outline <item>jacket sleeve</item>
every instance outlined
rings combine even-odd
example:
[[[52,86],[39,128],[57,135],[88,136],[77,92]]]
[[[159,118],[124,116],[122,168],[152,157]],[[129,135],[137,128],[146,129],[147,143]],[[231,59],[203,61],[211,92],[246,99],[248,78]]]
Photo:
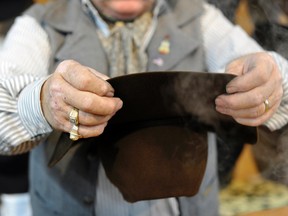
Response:
[[[41,86],[48,74],[48,69],[50,54],[50,47],[47,35],[35,19],[26,15],[16,19],[14,24],[11,28],[6,37],[0,51],[0,122],[0,154],[15,154],[24,152],[30,150],[44,136],[52,130],[46,121],[42,113],[40,103],[40,92]]]
[[[232,60],[244,55],[251,53],[259,52],[264,50],[241,28],[234,25],[224,17],[220,11],[211,5],[205,4],[205,12],[202,19],[203,39],[206,58],[206,63],[209,71],[216,72],[224,72],[226,65]],[[271,131],[280,129],[288,123],[288,61],[275,52],[269,52],[276,62],[282,75],[282,83],[284,94],[279,108],[276,112],[265,124]]]
[[[282,84],[284,92],[280,106],[274,115],[263,125],[257,128],[257,141],[256,145],[253,145],[253,154],[260,172],[266,177],[288,185],[288,162],[287,158],[288,152],[288,123],[288,64],[287,59],[285,59],[275,52],[270,52],[271,55],[275,60],[282,75]],[[210,5],[206,4],[205,7],[205,14],[203,17],[202,22],[204,42],[204,47],[206,54],[206,61],[209,71],[214,71],[223,72],[227,63],[239,56],[254,52],[263,51],[263,49],[238,26],[233,25],[223,16],[219,10]]]

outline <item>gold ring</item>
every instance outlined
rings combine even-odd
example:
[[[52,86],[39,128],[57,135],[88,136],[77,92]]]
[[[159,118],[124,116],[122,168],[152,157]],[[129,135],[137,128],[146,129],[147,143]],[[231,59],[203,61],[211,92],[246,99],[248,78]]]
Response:
[[[70,134],[70,139],[74,141],[79,140],[77,139],[81,138],[81,134],[80,136],[78,132],[79,126],[78,127],[79,121],[79,110],[76,108],[72,108],[72,109],[69,114],[69,118],[70,124],[71,122],[73,126],[72,127],[71,131],[69,132]]]
[[[79,140],[77,139],[81,138],[81,135],[78,134],[78,129],[79,129],[78,125],[73,124],[71,131],[69,132],[70,134],[70,139],[74,141]]]
[[[267,98],[264,102],[265,108],[265,112],[267,112],[269,110],[270,106],[269,100]]]
[[[73,107],[69,114],[69,121],[73,124],[78,125],[79,121],[78,122],[79,116],[79,111],[78,109]]]

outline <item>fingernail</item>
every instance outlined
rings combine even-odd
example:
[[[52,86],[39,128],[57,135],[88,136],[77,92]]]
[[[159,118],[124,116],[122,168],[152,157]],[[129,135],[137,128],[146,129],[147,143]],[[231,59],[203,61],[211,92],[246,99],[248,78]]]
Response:
[[[106,96],[109,97],[113,97],[114,95],[114,91],[110,91],[108,92],[107,92]]]
[[[217,106],[215,107],[216,111],[217,111],[221,113],[223,112],[223,108],[219,106]]]
[[[221,98],[217,97],[215,100],[216,107],[217,106],[222,106],[223,104],[223,100]]]
[[[123,104],[123,102],[124,101],[120,100],[119,101],[117,104],[117,108],[118,110],[122,108]]]
[[[230,94],[233,93],[237,92],[237,88],[234,86],[229,86],[229,84],[226,88],[226,92]]]

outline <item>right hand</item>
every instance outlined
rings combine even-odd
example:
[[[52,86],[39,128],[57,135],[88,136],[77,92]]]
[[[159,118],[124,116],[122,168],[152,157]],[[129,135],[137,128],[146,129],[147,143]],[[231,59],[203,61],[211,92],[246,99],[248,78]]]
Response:
[[[114,90],[110,84],[106,80],[110,78],[88,67],[82,65],[72,60],[66,60],[59,64],[55,71],[45,82],[42,87],[41,94],[41,104],[43,113],[46,119],[53,129],[68,132],[72,129],[72,125],[69,121],[69,114],[73,107],[79,109],[79,128],[78,133],[84,138],[98,136],[103,133],[108,121],[122,106],[123,102],[118,98],[114,97]]]

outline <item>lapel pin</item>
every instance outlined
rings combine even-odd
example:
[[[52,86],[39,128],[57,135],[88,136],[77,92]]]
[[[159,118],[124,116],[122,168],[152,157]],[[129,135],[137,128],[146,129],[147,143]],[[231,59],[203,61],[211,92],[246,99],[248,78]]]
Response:
[[[159,53],[163,55],[166,55],[170,53],[170,39],[169,35],[166,35],[162,41],[158,49]]]
[[[153,59],[153,64],[157,65],[159,67],[163,66],[164,62],[162,58],[157,58]]]

